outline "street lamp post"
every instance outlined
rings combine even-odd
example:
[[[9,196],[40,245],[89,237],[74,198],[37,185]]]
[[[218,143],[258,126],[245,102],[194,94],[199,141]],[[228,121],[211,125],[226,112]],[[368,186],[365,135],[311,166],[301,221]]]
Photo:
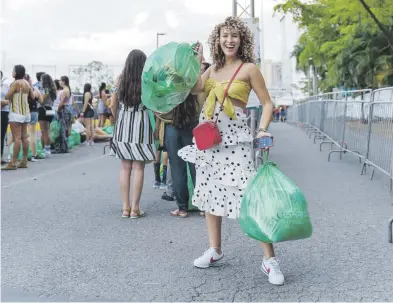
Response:
[[[309,62],[308,71],[308,95],[310,96],[312,95],[311,88],[311,72],[313,61],[314,60],[310,57],[308,61]]]
[[[163,36],[167,34],[165,33],[156,33],[156,48],[160,47],[159,46],[159,36]]]

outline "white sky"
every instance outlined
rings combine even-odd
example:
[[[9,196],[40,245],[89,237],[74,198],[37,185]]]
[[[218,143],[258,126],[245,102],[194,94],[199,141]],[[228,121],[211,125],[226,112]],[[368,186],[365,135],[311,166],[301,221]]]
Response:
[[[165,32],[167,36],[160,36],[160,45],[172,41],[206,41],[215,24],[223,21],[225,17],[232,14],[232,0],[0,0],[0,34],[1,66],[9,76],[14,64],[23,64],[31,72],[35,72],[47,65],[56,66],[56,78],[68,73],[68,65],[83,65],[95,60],[111,65],[123,65],[129,51],[135,48],[140,48],[148,55],[156,48],[156,32]],[[282,60],[282,51],[281,29],[279,20],[281,16],[273,17],[273,6],[281,1],[278,0],[255,0],[255,15],[261,18],[261,1],[264,1],[264,41],[265,59]],[[205,46],[205,57],[210,58],[207,45]],[[239,0],[239,4],[247,5],[249,1]],[[286,46],[290,53],[293,42]],[[54,71],[54,66],[48,68]],[[290,27],[296,31],[295,26]]]

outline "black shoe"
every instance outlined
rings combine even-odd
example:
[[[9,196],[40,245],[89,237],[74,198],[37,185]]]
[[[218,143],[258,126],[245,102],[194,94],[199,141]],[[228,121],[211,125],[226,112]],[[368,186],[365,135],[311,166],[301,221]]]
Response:
[[[174,198],[170,196],[165,193],[164,193],[161,198],[162,199],[168,201],[174,201]]]
[[[9,161],[3,160],[1,160],[1,165],[4,165],[9,163]]]

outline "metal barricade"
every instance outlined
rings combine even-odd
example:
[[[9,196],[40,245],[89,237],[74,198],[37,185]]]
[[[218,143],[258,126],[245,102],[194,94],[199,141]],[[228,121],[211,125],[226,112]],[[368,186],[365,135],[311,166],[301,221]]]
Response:
[[[73,94],[73,98],[77,108],[79,114],[80,112],[81,114],[83,107],[83,95],[81,94]]]
[[[361,174],[365,173],[368,166],[372,167],[371,180],[376,169],[388,176],[390,183],[390,193],[393,194],[393,87],[383,88],[372,91],[371,89],[336,92],[315,96],[299,101],[289,108],[287,114],[288,122],[301,127],[310,137],[314,136],[314,144],[317,139],[322,139],[320,150],[324,144],[329,144],[331,149],[327,156],[330,162],[332,154],[339,153],[341,160],[344,153],[354,154],[362,164]]]
[[[373,91],[371,104],[369,110],[369,116],[367,128],[367,136],[365,161],[362,168],[362,174],[364,174],[368,165],[372,167],[371,179],[373,178],[375,169],[390,177],[390,190],[392,193],[393,179],[393,87],[389,87]]]

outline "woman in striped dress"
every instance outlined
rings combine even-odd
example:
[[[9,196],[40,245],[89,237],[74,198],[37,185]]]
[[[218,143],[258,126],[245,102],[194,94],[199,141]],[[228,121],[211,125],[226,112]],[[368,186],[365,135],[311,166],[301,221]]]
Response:
[[[110,152],[122,161],[120,176],[120,189],[123,206],[122,218],[138,218],[144,215],[144,212],[140,210],[139,206],[142,189],[143,188],[145,164],[155,160],[155,149],[154,145],[153,132],[146,109],[141,102],[141,79],[143,68],[146,60],[146,56],[141,50],[132,50],[128,56],[122,73],[117,84],[117,88],[113,94],[112,99],[111,109],[115,116],[115,129]],[[131,171],[133,171],[132,190],[132,206],[130,202],[130,185]]]

